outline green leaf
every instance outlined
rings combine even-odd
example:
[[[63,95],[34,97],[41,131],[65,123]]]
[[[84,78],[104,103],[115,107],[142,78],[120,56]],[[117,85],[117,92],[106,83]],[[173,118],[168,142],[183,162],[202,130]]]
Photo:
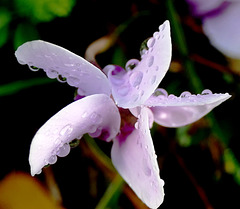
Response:
[[[9,33],[9,29],[8,26],[11,21],[11,16],[10,12],[6,9],[4,8],[0,8],[0,47],[2,47],[6,42],[8,38]]]
[[[8,96],[17,93],[22,90],[35,86],[37,86],[47,84],[55,81],[48,78],[33,78],[35,79],[31,79],[22,81],[16,81],[8,84],[2,85],[0,87],[0,97],[3,96]]]
[[[29,23],[22,23],[18,25],[14,35],[14,48],[17,49],[17,47],[28,41],[39,39],[39,35],[37,30],[36,30],[35,26]],[[27,34],[26,32],[27,30]]]
[[[30,18],[33,22],[45,22],[50,21],[56,17],[64,17],[70,14],[70,13],[72,9],[75,4],[75,0],[50,0],[52,1],[46,0],[15,0],[15,5],[16,9],[20,16],[26,17]]]

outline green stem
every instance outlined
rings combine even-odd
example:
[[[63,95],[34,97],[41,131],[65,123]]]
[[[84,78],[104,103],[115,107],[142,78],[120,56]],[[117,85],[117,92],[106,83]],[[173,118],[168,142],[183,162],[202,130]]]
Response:
[[[104,209],[111,208],[111,203],[118,200],[119,196],[120,195],[124,184],[124,179],[123,181],[122,177],[118,174],[117,173],[115,177],[108,187],[106,191],[100,201],[96,207],[96,209]]]
[[[187,44],[182,26],[181,27],[180,19],[175,9],[173,2],[173,0],[167,0],[167,3],[168,15],[171,23],[173,36],[176,44],[183,59],[186,72],[191,81],[191,86],[195,92],[200,92],[203,90],[203,86],[201,81],[195,70],[193,61],[189,59],[189,54]]]

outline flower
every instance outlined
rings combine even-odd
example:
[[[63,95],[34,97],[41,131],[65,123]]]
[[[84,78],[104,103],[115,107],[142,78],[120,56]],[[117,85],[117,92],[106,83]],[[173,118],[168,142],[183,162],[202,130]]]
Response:
[[[112,161],[115,167],[129,185],[146,205],[151,208],[156,208],[162,203],[164,195],[163,187],[165,182],[160,178],[158,165],[150,131],[153,121],[167,127],[179,127],[193,122],[202,117],[218,105],[230,97],[229,93],[221,94],[214,94],[205,89],[200,95],[193,95],[186,91],[178,97],[169,94],[163,89],[156,89],[169,68],[171,57],[171,47],[170,26],[168,20],[158,28],[160,29],[147,42],[147,49],[142,53],[141,61],[134,59],[127,62],[125,71],[121,66],[108,65],[102,71],[84,59],[61,47],[42,41],[27,42],[18,48],[15,54],[20,64],[27,64],[33,70],[40,68],[44,70],[50,78],[56,78],[78,88],[78,93],[82,97],[61,110],[44,124],[35,135],[31,144],[29,159],[32,175],[38,174],[45,165],[55,163],[58,156],[62,157],[67,155],[70,150],[69,143],[75,139],[79,139],[86,133],[94,137],[113,142],[111,154]]]
[[[221,52],[227,56],[236,59],[240,59],[240,31],[238,21],[240,18],[240,2],[235,0],[215,0],[211,1],[205,0],[185,0],[190,4],[190,8],[193,14],[194,15],[202,19],[203,26],[203,30],[206,35],[209,39],[212,45]]]

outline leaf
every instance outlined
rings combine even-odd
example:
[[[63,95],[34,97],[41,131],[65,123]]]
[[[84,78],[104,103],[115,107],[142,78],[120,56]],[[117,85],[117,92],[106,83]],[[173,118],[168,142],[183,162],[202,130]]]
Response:
[[[17,49],[18,47],[19,46],[28,41],[30,41],[34,40],[39,39],[39,35],[37,30],[36,29],[34,25],[27,23],[22,23],[17,26],[14,36],[14,48]],[[26,32],[27,30],[27,34]]]
[[[33,22],[45,22],[50,21],[56,17],[64,17],[70,14],[70,13],[72,9],[75,4],[75,0],[50,0],[52,1],[46,0],[15,0],[15,5],[18,12],[20,16],[26,17],[30,18]]]
[[[2,47],[6,42],[8,38],[9,33],[8,26],[11,20],[11,15],[9,11],[4,8],[0,8],[0,47]]]
[[[63,209],[61,206],[57,205],[55,201],[51,196],[47,190],[34,178],[27,174],[20,172],[12,173],[6,176],[0,183],[0,208],[17,209],[25,209],[29,208],[40,209]]]
[[[35,79],[31,79],[23,81],[17,81],[3,85],[0,86],[0,97],[2,96],[6,96],[11,95],[17,93],[22,90],[35,86],[42,85],[53,82],[55,81],[47,78],[33,78]]]

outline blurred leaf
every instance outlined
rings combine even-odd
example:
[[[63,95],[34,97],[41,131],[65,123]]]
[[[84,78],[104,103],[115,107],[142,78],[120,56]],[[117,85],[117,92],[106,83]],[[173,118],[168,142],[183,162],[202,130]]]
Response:
[[[234,178],[236,182],[240,185],[240,164],[234,155],[234,154],[231,149],[227,148],[229,149],[225,149],[223,156],[224,164],[225,171],[230,174],[233,175]]]
[[[187,147],[191,146],[192,142],[191,136],[188,133],[188,132],[190,128],[190,126],[182,126],[184,127],[177,128],[177,133],[176,131],[177,137],[177,138],[179,145],[183,147]]]
[[[124,52],[121,47],[116,47],[113,54],[112,59],[112,63],[113,63],[117,65],[121,66],[125,68],[125,65],[127,61],[127,59]]]
[[[50,194],[45,189],[36,179],[24,173],[14,173],[10,174],[3,179],[0,183],[0,208],[7,209],[28,209],[32,208],[37,209],[62,209],[62,207],[56,204],[54,200],[52,199]]]
[[[50,0],[52,1],[46,0],[15,0],[15,5],[18,12],[20,16],[26,17],[30,18],[33,22],[43,22],[50,21],[56,17],[64,17],[68,15],[71,11],[73,7],[75,4],[75,0]]]
[[[0,47],[2,47],[4,45],[8,38],[9,33],[8,26],[11,20],[11,16],[10,12],[6,9],[4,8],[0,8]]]
[[[48,78],[33,78],[35,79],[31,79],[22,81],[16,81],[8,84],[2,85],[0,87],[0,97],[2,96],[6,96],[11,95],[20,91],[34,86],[43,85],[48,83],[55,82],[55,80],[52,80]]]
[[[39,39],[39,35],[37,30],[36,29],[34,25],[27,23],[22,23],[18,25],[14,35],[14,48],[17,49],[17,47],[28,41]]]

